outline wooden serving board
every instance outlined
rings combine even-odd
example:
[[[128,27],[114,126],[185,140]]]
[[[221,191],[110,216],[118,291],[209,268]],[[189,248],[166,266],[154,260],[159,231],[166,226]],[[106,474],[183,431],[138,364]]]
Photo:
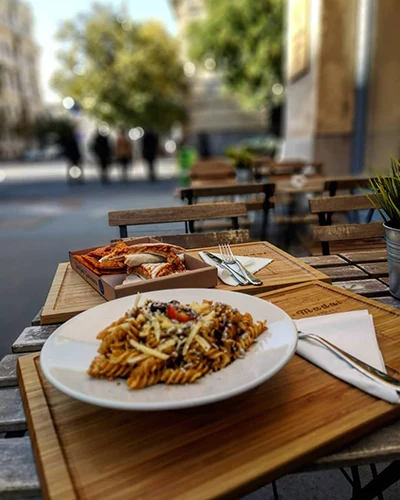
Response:
[[[219,281],[217,288],[226,289],[252,294],[268,291],[284,286],[315,280],[330,282],[330,277],[315,269],[266,242],[256,242],[247,244],[231,245],[236,255],[252,255],[258,257],[274,258],[274,262],[256,274],[264,282],[262,286],[230,287]],[[97,292],[81,277],[74,271],[68,263],[63,263],[59,265],[43,310],[41,316],[41,325],[64,322],[78,314],[94,306],[104,303],[105,299]],[[197,249],[186,252],[198,258],[198,251],[203,249]],[[204,249],[213,252],[218,252],[218,247]]]
[[[238,256],[247,256],[267,258],[273,259],[273,262],[255,274],[258,278],[262,280],[263,284],[259,286],[229,286],[219,280],[216,288],[227,290],[237,291],[254,295],[291,285],[303,283],[317,280],[331,283],[331,278],[319,270],[313,268],[299,259],[294,257],[275,246],[267,242],[253,242],[231,246],[234,254]],[[211,247],[213,248],[191,250],[188,253],[199,257],[197,252],[206,250],[212,253],[219,253],[218,247]]]
[[[40,321],[42,325],[48,324],[61,323],[86,310],[91,307],[104,303],[106,300],[72,269],[68,262],[59,264],[54,278],[47,298],[41,314]]]
[[[63,395],[44,380],[38,365],[39,354],[18,358],[18,375],[44,498],[127,499],[180,499],[237,498],[332,451],[400,416],[400,405],[392,405],[374,398],[331,376],[298,356],[294,356],[287,366],[270,380],[252,391],[221,403],[186,410],[142,413],[110,410],[85,404]],[[385,361],[398,376],[400,368],[400,311],[324,283],[314,282],[278,290],[261,296],[286,310],[294,318],[361,309],[368,309],[373,316],[379,342]]]

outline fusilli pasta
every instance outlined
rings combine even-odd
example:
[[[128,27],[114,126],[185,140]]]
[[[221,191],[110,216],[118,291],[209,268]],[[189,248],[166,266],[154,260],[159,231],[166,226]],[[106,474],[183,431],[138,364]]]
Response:
[[[185,305],[175,301],[167,303],[148,300],[141,306],[137,306],[137,299],[132,310],[100,332],[97,337],[102,341],[98,350],[99,354],[92,362],[87,373],[92,377],[113,380],[119,377],[127,379],[127,386],[131,389],[142,389],[160,382],[166,384],[181,384],[192,383],[204,375],[220,370],[239,358],[244,357],[246,351],[260,334],[266,329],[266,321],[254,322],[252,316],[248,313],[241,314],[238,310],[220,302],[205,301],[201,304],[195,302]]]

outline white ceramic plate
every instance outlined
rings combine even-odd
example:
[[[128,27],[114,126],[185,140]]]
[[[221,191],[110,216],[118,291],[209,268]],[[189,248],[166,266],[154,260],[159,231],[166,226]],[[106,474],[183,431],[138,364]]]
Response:
[[[291,318],[279,308],[261,299],[240,293],[210,289],[175,289],[143,293],[142,300],[149,298],[162,301],[177,300],[184,303],[206,299],[225,303],[237,308],[242,312],[250,312],[255,320],[268,320],[268,329],[258,337],[258,341],[247,352],[244,358],[235,361],[222,370],[203,377],[193,384],[179,385],[169,385],[159,384],[137,391],[129,390],[123,380],[112,381],[91,378],[85,373],[97,352],[100,341],[95,338],[98,332],[120,317],[132,306],[134,298],[132,296],[108,302],[88,310],[65,323],[52,334],[43,347],[40,358],[42,371],[49,382],[62,392],[83,402],[116,409],[149,411],[183,408],[207,404],[235,396],[251,389],[266,381],[283,368],[293,355],[297,344],[297,330]]]

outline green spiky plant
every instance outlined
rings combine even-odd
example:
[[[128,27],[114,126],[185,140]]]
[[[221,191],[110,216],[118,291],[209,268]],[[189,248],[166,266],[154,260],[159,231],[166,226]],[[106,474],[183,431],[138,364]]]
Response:
[[[374,194],[375,194],[380,207],[376,207],[385,223],[388,226],[396,229],[400,229],[400,162],[394,158],[391,158],[391,175],[386,176],[378,175],[377,177],[370,179],[370,186]]]
[[[234,163],[236,168],[241,168],[246,169],[251,168],[254,162],[254,156],[248,152],[246,148],[235,148],[231,147],[226,149],[226,155],[232,159]]]

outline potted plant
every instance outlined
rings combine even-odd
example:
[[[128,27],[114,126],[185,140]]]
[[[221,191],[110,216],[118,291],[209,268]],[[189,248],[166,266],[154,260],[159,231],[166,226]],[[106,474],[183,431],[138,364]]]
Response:
[[[228,148],[226,151],[226,155],[232,159],[237,170],[237,174],[238,180],[247,180],[251,177],[252,171],[252,167],[254,163],[254,158],[252,154],[248,152],[246,148]]]
[[[400,299],[400,163],[392,157],[391,162],[391,175],[386,176],[380,175],[370,180],[370,186],[381,207],[376,207],[383,219],[386,237],[390,292],[394,296]]]

